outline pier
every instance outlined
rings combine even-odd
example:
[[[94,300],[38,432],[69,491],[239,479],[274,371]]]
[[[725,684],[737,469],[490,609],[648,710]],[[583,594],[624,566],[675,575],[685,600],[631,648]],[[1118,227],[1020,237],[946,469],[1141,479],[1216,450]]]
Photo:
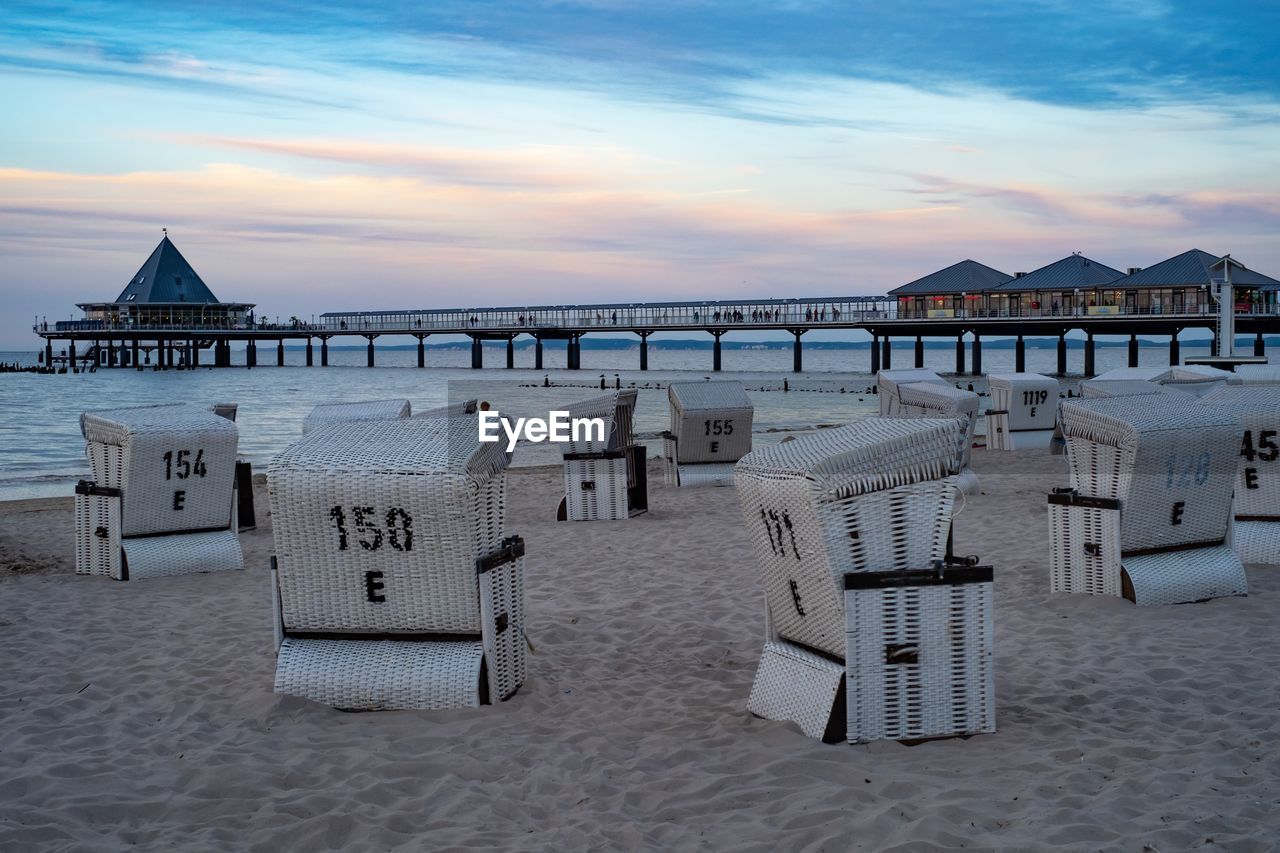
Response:
[[[863,330],[872,337],[868,363],[848,366],[852,372],[893,368],[894,341],[913,341],[913,366],[923,366],[926,338],[955,340],[955,373],[981,375],[983,338],[1014,338],[1016,371],[1024,371],[1027,338],[1056,338],[1058,374],[1068,374],[1068,334],[1084,335],[1082,375],[1094,376],[1096,336],[1128,336],[1128,364],[1138,365],[1139,336],[1169,338],[1169,364],[1180,364],[1180,335],[1201,328],[1213,334],[1213,355],[1222,355],[1221,335],[1254,335],[1253,355],[1265,356],[1264,334],[1280,332],[1280,281],[1248,269],[1229,257],[1191,250],[1148,268],[1121,272],[1075,254],[1030,273],[1010,275],[966,260],[881,295],[565,305],[540,305],[325,313],[315,322],[268,323],[254,317],[252,303],[219,303],[166,236],[114,303],[81,303],[86,319],[35,324],[33,331],[43,339],[42,363],[84,368],[232,366],[233,345],[243,345],[243,367],[269,364],[284,365],[286,343],[303,344],[307,367],[328,367],[330,342],[365,340],[368,367],[377,365],[377,340],[391,335],[417,339],[417,366],[425,367],[425,341],[433,335],[461,335],[471,339],[471,368],[484,368],[484,342],[505,343],[505,367],[514,368],[516,341],[528,335],[534,342],[535,369],[545,369],[544,342],[565,341],[565,369],[582,368],[581,341],[586,335],[623,335],[638,342],[638,369],[648,370],[649,338],[659,332],[706,334],[712,339],[710,370],[722,370],[722,339],[731,334],[782,331],[792,336],[792,370],[803,371],[803,336],[815,330]],[[1220,301],[1227,300],[1235,321],[1224,325]],[[1231,276],[1222,290],[1222,271]]]

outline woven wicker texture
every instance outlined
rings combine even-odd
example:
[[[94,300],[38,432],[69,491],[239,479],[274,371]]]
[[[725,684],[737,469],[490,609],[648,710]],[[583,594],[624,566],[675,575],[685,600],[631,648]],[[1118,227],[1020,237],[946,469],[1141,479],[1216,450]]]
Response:
[[[1078,506],[1065,506],[1051,503],[1048,508],[1050,551],[1050,592],[1121,596],[1120,525],[1120,511]]]
[[[1234,521],[1231,545],[1244,563],[1257,564],[1280,565],[1280,526],[1276,522],[1264,521],[1260,522]]]
[[[283,451],[271,463],[268,476],[285,630],[360,633],[436,632],[480,634],[481,628],[475,560],[500,548],[504,535],[505,470],[510,460],[501,443],[479,443],[475,416],[444,419],[412,419],[345,423],[313,432]],[[378,596],[370,595],[369,572],[383,585]]]
[[[1113,397],[1163,394],[1190,400],[1191,395],[1174,386],[1167,386],[1140,379],[1122,379],[1112,380],[1094,379],[1082,381],[1080,385],[1080,394],[1085,398],[1106,398]]]
[[[1015,431],[1036,430],[1052,430],[1055,421],[1059,391],[1057,380],[1036,373],[1003,373],[988,375],[992,409],[1008,412],[1008,429]]]
[[[420,411],[410,416],[415,419],[432,418],[447,418],[473,414],[478,411],[478,402],[476,398],[463,401],[458,401]]]
[[[1234,414],[1161,396],[1140,396],[1064,401],[1060,407],[1073,488],[1082,495],[1118,499],[1122,508],[1121,540],[1126,551],[1220,541],[1227,535],[1242,430]]]
[[[421,641],[296,639],[285,637],[279,649],[274,691],[299,696],[345,710],[439,709],[480,706],[480,673],[484,652],[480,641],[437,642]]]
[[[605,427],[605,442],[596,441],[594,435],[584,436],[587,440],[571,441],[564,444],[565,453],[589,453],[620,449],[634,443],[633,432],[633,419],[637,396],[636,389],[616,391],[579,401],[565,406],[570,418],[603,418]]]
[[[992,657],[992,586],[991,582],[917,587],[897,587],[846,591],[848,741],[863,742],[880,739],[913,739],[995,731],[995,711]],[[913,649],[913,658],[895,659],[894,649]]]
[[[120,501],[118,497],[76,494],[74,503],[76,532],[76,574],[107,576],[118,580],[122,579],[122,552],[120,544]]]
[[[86,452],[98,486],[121,489],[121,537],[227,527],[229,523],[234,481],[238,432],[234,423],[201,406],[179,404],[86,412],[81,415],[81,429],[87,441]]]
[[[357,402],[337,402],[316,405],[303,422],[302,431],[305,435],[319,427],[337,423],[405,419],[410,417],[411,407],[408,400],[400,399]]]
[[[482,645],[487,663],[488,685],[490,701],[503,701],[516,692],[523,682],[526,674],[526,643],[523,618],[524,584],[523,557],[479,575]]]
[[[969,468],[971,449],[976,428],[980,399],[975,392],[961,390],[944,384],[922,383],[912,383],[898,387],[899,403],[897,413],[887,417],[908,418],[955,418],[962,424],[963,432],[957,443],[957,464],[961,470]]]
[[[1236,367],[1234,372],[1242,384],[1248,385],[1257,384],[1280,384],[1280,364],[1243,364]]]
[[[921,382],[951,387],[933,371],[920,368],[915,369],[882,370],[877,373],[877,387],[881,417],[901,417],[899,389],[904,385]]]
[[[226,530],[124,539],[122,545],[130,580],[179,575],[192,573],[244,569],[244,560],[236,530],[231,528]]]
[[[956,492],[954,481],[947,477],[954,465],[954,448],[960,425],[954,420],[872,419],[754,451],[738,462],[735,477],[748,535],[761,568],[769,615],[777,635],[840,657],[844,655],[842,580],[845,572],[878,571],[927,565],[944,555]]]
[[[681,464],[696,463],[733,463],[751,450],[752,436],[753,406],[741,382],[711,382],[672,383],[669,387],[670,430],[676,439],[676,461]]]
[[[1229,596],[1247,594],[1247,581],[1240,558],[1232,548],[1226,545],[1182,551],[1127,557],[1123,561],[1123,567],[1130,581],[1134,602],[1139,605],[1180,604]]]
[[[1240,516],[1266,517],[1277,524],[1277,535],[1280,536],[1280,386],[1240,386],[1223,386],[1201,399],[1203,404],[1215,410],[1233,414],[1240,420],[1244,433],[1237,458],[1239,470],[1235,488],[1234,515]]]
[[[765,645],[747,705],[748,712],[765,719],[796,722],[807,737],[822,738],[829,721],[840,686],[845,676],[844,666],[789,643],[770,641]]]
[[[718,464],[714,463],[703,463],[701,464],[681,465],[675,466],[678,484],[682,487],[712,486],[719,487],[733,487],[735,480],[735,465],[731,463]]]
[[[566,459],[563,466],[567,517],[571,521],[610,520],[624,520],[629,517],[628,504],[628,459],[624,457],[615,458]]]

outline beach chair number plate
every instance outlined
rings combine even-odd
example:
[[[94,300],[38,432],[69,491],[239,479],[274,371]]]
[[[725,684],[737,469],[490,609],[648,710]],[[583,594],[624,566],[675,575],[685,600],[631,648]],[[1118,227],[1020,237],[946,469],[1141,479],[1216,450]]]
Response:
[[[371,506],[355,506],[347,508],[335,506],[329,510],[329,515],[338,535],[338,550],[350,550],[354,532],[355,541],[363,550],[376,551],[386,545],[397,551],[413,551],[413,524],[411,516],[402,508],[392,507],[385,514]],[[348,517],[354,526],[354,531],[348,527]]]

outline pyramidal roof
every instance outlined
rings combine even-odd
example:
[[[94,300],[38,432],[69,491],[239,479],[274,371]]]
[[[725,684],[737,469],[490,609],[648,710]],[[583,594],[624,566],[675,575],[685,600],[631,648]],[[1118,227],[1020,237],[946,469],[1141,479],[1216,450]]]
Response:
[[[889,291],[890,296],[944,293],[973,293],[984,292],[1011,280],[1012,276],[970,259],[960,262]]]
[[[1213,268],[1222,258],[1195,248],[1119,279],[1113,283],[1116,288],[1169,285],[1210,285],[1214,277],[1221,277],[1221,273],[1215,273]],[[1233,259],[1231,278],[1233,285],[1248,286],[1271,286],[1280,285],[1280,281],[1244,267]]]
[[[116,299],[116,303],[151,304],[193,303],[200,304],[212,304],[220,302],[166,235]]]
[[[1111,283],[1125,276],[1123,272],[1077,254],[1073,254],[1011,280],[996,288],[997,291],[1027,291],[1057,289],[1090,288]]]

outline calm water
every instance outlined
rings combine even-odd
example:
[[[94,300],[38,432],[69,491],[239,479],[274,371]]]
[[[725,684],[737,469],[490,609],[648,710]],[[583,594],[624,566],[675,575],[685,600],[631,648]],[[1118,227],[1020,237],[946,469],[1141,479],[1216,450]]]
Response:
[[[300,435],[300,422],[317,402],[407,397],[416,411],[454,399],[477,397],[512,415],[533,415],[589,395],[603,375],[611,388],[616,378],[640,389],[635,431],[655,451],[668,418],[665,385],[710,377],[711,351],[650,349],[650,371],[637,371],[638,351],[583,351],[583,370],[533,370],[533,351],[516,352],[517,369],[505,370],[505,347],[486,347],[484,371],[469,370],[469,349],[427,351],[427,369],[417,369],[415,351],[378,351],[378,368],[365,368],[365,351],[330,350],[330,368],[306,368],[304,351],[286,350],[286,368],[275,367],[275,348],[259,348],[260,368],[157,372],[116,369],[76,375],[0,374],[0,499],[69,495],[74,482],[88,473],[77,416],[84,410],[172,402],[238,402],[241,452],[261,471],[273,455]],[[806,350],[804,374],[792,374],[790,350],[726,350],[719,378],[743,381],[755,404],[756,442],[777,441],[787,431],[856,420],[876,412],[877,399],[870,395],[869,351]],[[548,464],[559,460],[556,448],[522,445],[515,458],[516,465]],[[984,369],[996,372],[1013,370],[1014,351],[986,348],[983,354]],[[1027,370],[1048,373],[1057,368],[1055,350],[1027,349]],[[926,366],[946,376],[954,367],[953,349],[925,350]],[[1100,372],[1127,364],[1125,348],[1098,348],[1097,368]],[[1140,352],[1143,365],[1167,364],[1167,351],[1153,348]],[[0,361],[35,363],[35,352],[0,353]],[[912,367],[911,349],[894,349],[894,367]],[[1071,351],[1068,367],[1081,369],[1083,352]],[[546,363],[563,363],[564,352],[547,352]],[[1208,351],[1183,344],[1182,355],[1203,355]],[[983,383],[966,376],[956,380],[983,390]],[[545,377],[554,387],[542,388]],[[781,391],[785,379],[792,390]]]

